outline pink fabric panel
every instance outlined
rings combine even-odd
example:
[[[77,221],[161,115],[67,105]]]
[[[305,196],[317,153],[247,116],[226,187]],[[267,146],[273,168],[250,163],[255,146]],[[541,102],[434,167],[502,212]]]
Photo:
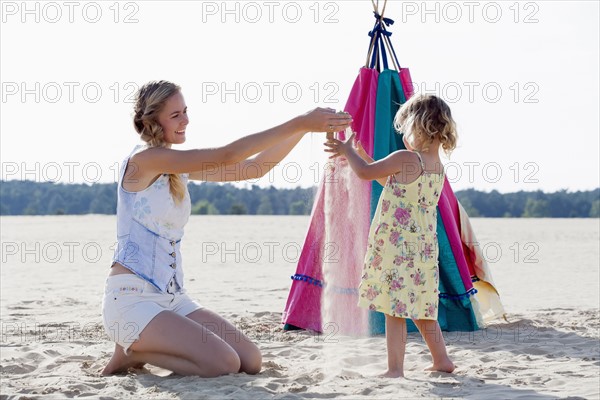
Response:
[[[326,172],[319,186],[312,212],[309,227],[295,274],[306,275],[323,281],[323,259],[330,256],[333,248],[339,256],[339,264],[334,268],[349,268],[346,279],[332,283],[328,289],[356,287],[361,276],[355,272],[362,267],[363,259],[357,260],[357,250],[366,251],[366,237],[370,225],[368,205],[370,201],[370,183],[360,180],[348,171],[349,166],[337,165],[333,173]],[[373,149],[375,110],[377,92],[378,72],[372,69],[361,68],[353,86],[344,110],[350,113],[353,118],[352,128],[368,154],[372,155]],[[323,289],[307,282],[293,280],[291,288],[283,315],[283,323],[291,324],[301,328],[322,331],[321,322],[321,297]],[[354,304],[351,313],[344,317],[344,321],[336,321],[342,332],[351,333],[356,329],[358,320],[362,320],[365,313]],[[341,311],[348,311],[350,295],[336,295],[327,299],[335,301],[329,307],[334,315],[342,315]],[[325,211],[326,190],[331,207],[343,207],[335,218],[329,218],[326,222]],[[344,239],[325,244],[325,227],[334,237]],[[352,226],[353,234],[348,236],[348,226]],[[360,214],[348,212],[348,208],[354,210]],[[353,239],[354,233],[359,235]]]
[[[458,201],[450,185],[446,185],[448,186],[448,200],[450,207],[452,211],[452,216],[458,229],[462,232],[462,228],[460,218],[460,211],[458,205]],[[461,242],[466,261],[467,261],[468,269],[470,276],[477,276],[474,268],[474,261],[472,257],[471,251],[467,245],[461,241]]]
[[[360,68],[359,74],[354,84],[344,110],[350,113],[353,118],[352,130],[357,133],[357,138],[362,143],[363,147],[369,155],[373,156],[374,140],[375,112],[378,78],[379,74],[375,69]],[[339,136],[345,140],[343,133]]]
[[[365,335],[368,331],[368,314],[366,309],[358,307],[358,288],[361,278],[370,224],[370,211],[368,205],[370,201],[371,183],[357,177],[345,160],[336,159],[331,177],[334,181],[325,184],[325,225],[327,229],[323,254],[323,273],[326,284],[322,297],[322,321],[324,332],[334,331],[350,335]]]
[[[407,100],[414,94],[414,89],[409,69],[407,68],[401,68],[399,74],[402,86],[405,96]]]
[[[321,331],[321,287],[302,281],[293,280],[284,312],[282,318],[282,322],[306,329]],[[324,189],[323,182],[321,182],[313,206],[310,224],[296,270],[296,274],[303,274],[321,280],[323,279],[321,262],[324,238]]]
[[[459,230],[460,224],[460,217],[456,198],[446,176],[445,181],[438,205],[439,210],[455,259],[462,280],[466,290],[470,290],[473,286],[470,273]]]

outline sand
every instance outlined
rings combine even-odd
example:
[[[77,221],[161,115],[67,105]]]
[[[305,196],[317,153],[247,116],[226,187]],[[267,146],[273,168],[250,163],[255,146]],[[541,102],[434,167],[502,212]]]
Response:
[[[211,309],[222,314],[257,342],[263,353],[263,371],[257,375],[238,374],[210,379],[177,376],[154,366],[107,378],[98,374],[111,355],[113,346],[104,335],[100,317],[100,302],[114,235],[114,216],[57,217],[2,217],[1,320],[1,399],[72,398],[76,397],[153,399],[334,398],[346,399],[365,398],[387,399],[410,398],[600,398],[600,315],[598,307],[598,220],[513,220],[473,219],[473,224],[481,241],[493,240],[507,253],[491,267],[508,315],[508,321],[499,321],[478,332],[445,332],[449,354],[458,367],[454,374],[424,372],[432,360],[420,335],[410,333],[405,366],[406,379],[375,378],[386,366],[385,337],[345,337],[331,331],[321,336],[307,331],[284,332],[280,323],[291,275],[295,269],[294,254],[275,251],[269,256],[265,242],[277,242],[279,250],[289,243],[302,243],[308,221],[307,217],[193,217],[186,231],[184,253],[187,292]],[[522,247],[531,242],[537,243],[536,264],[508,249],[516,242]],[[234,253],[207,254],[207,240],[230,250],[239,244],[237,261]],[[70,259],[65,242],[76,241],[78,250],[87,245],[88,252],[74,251]],[[264,251],[259,259],[247,243],[257,243]],[[102,249],[97,258],[90,248]]]

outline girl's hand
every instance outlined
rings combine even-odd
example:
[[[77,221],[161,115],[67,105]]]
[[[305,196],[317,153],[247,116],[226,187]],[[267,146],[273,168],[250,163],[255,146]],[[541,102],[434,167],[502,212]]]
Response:
[[[351,125],[352,121],[350,114],[343,112],[336,113],[335,109],[329,108],[317,108],[301,116],[302,125],[307,132],[336,132],[343,131]]]
[[[326,151],[324,152],[333,153],[329,158],[330,159],[335,158],[341,156],[346,156],[350,152],[355,151],[353,146],[355,135],[354,131],[351,136],[344,141],[341,141],[337,139],[332,139],[324,143],[324,145],[329,148],[324,150]]]

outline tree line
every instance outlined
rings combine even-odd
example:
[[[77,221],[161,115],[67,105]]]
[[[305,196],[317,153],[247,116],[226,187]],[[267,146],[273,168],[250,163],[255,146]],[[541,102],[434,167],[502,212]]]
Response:
[[[0,181],[0,215],[116,214],[117,188],[116,183],[87,185],[83,184],[41,183],[30,181]],[[469,189],[456,192],[456,196],[471,217],[505,217],[600,218],[600,188],[589,191],[569,192],[565,190],[549,193],[540,191],[528,192],[523,191],[502,194],[496,191],[486,192]],[[199,184],[191,182],[188,186],[192,203],[192,214],[219,215],[310,215],[317,187],[308,188],[278,189],[273,187],[265,188],[253,185],[249,188],[239,188],[233,185],[204,182]]]

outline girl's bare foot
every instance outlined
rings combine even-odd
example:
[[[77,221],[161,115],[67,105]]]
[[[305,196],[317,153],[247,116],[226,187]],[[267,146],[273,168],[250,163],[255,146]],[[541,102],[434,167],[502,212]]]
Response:
[[[102,371],[101,374],[105,376],[122,372],[126,372],[130,368],[140,369],[144,367],[145,363],[134,359],[133,354],[128,356],[124,353],[122,346],[116,344],[115,349],[110,361]]]
[[[403,371],[399,370],[388,370],[384,373],[377,376],[379,377],[384,378],[395,378],[404,377]]]
[[[455,370],[456,366],[450,361],[449,360],[446,362],[432,365],[431,367],[425,369],[425,371],[435,371],[440,372],[451,373]]]

